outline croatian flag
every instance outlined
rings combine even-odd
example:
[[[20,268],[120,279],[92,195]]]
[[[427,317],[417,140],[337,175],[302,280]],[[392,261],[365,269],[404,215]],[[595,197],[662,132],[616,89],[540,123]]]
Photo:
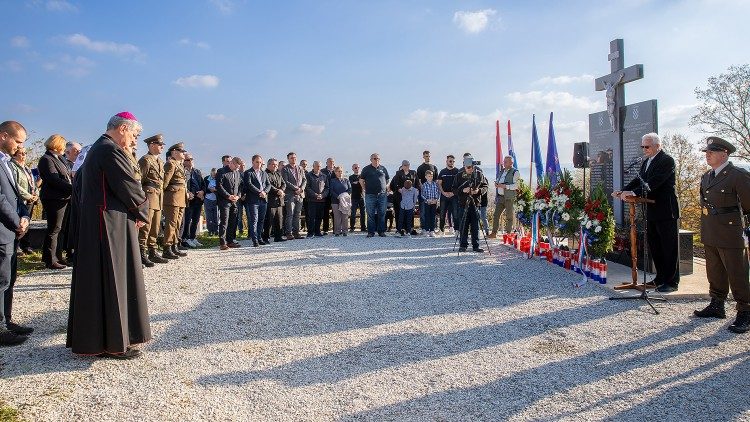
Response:
[[[553,123],[553,114],[551,111],[550,116],[548,141],[547,158],[547,175],[551,181],[551,186],[556,186],[558,175],[561,171],[554,132]]]
[[[501,167],[503,160],[503,156],[501,139],[499,125],[499,120],[496,120],[496,180],[498,180],[500,176],[501,172]]]
[[[509,154],[513,159],[513,166],[516,170],[518,169],[518,165],[516,155],[514,150],[512,141],[511,136],[511,122],[509,119],[507,123],[508,135],[508,146]]]

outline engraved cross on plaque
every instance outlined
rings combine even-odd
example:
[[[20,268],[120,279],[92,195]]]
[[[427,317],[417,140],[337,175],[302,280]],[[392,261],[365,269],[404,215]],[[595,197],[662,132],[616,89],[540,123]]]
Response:
[[[611,74],[595,79],[595,91],[606,91],[607,108],[613,133],[619,131],[620,107],[625,104],[624,84],[630,82],[643,78],[643,64],[637,64],[624,69],[624,43],[622,39],[616,39],[610,42],[610,53],[608,56],[611,66]]]

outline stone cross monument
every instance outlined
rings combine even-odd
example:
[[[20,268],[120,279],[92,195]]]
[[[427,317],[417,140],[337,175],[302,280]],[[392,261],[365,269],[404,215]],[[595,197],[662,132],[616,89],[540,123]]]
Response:
[[[608,56],[612,72],[595,80],[595,91],[605,91],[607,103],[607,110],[589,115],[589,149],[591,173],[591,185],[592,191],[598,184],[602,185],[607,196],[634,178],[638,168],[630,168],[630,164],[643,153],[640,148],[641,135],[651,132],[657,132],[657,109],[655,100],[625,106],[625,84],[643,78],[643,65],[637,64],[624,68],[624,43],[622,39],[616,39],[610,42],[610,52]],[[611,201],[616,223],[622,226],[624,219],[624,209],[622,201]]]

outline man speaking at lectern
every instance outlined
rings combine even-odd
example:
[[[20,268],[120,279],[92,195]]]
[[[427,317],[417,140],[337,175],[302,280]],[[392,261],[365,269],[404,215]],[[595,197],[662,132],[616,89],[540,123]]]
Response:
[[[647,190],[645,197],[656,202],[647,204],[647,241],[650,254],[656,269],[656,276],[653,281],[658,292],[666,293],[676,291],[679,283],[678,231],[679,207],[675,187],[675,160],[661,149],[660,138],[657,133],[648,133],[642,137],[641,147],[644,154],[639,173],[645,184],[637,177],[632,180],[620,191],[613,192],[613,196],[624,200],[629,196],[643,196],[643,190]]]

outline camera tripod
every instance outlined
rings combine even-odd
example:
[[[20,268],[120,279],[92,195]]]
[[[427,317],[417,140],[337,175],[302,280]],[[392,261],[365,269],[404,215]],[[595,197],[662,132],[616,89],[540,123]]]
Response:
[[[488,254],[491,254],[490,248],[486,237],[484,225],[479,212],[479,201],[475,198],[469,195],[464,204],[464,211],[459,225],[459,229],[455,236],[453,250],[456,251],[456,246],[467,222],[467,218],[470,205],[474,205],[474,209],[475,217],[477,220],[480,231],[486,245]],[[458,253],[459,257],[461,251],[459,247]],[[467,238],[469,235],[467,232]]]

